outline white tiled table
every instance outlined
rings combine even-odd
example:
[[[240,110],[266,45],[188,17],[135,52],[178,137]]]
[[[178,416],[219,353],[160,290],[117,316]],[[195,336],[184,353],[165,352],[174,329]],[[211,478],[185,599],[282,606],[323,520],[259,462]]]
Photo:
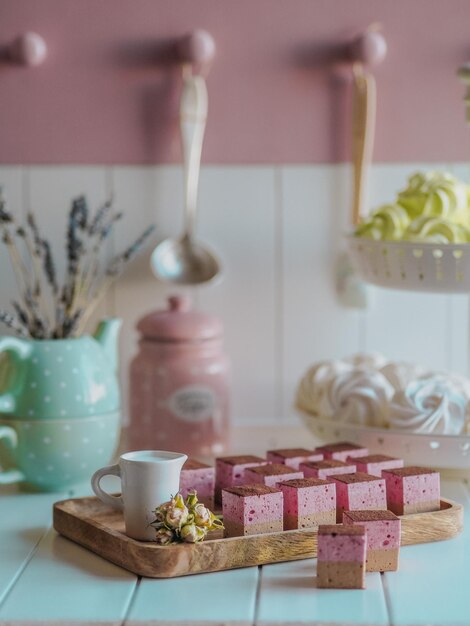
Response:
[[[0,491],[0,625],[62,624],[140,625],[197,624],[303,624],[308,623],[409,625],[432,624],[447,625],[470,624],[470,524],[458,538],[450,541],[402,548],[400,572],[383,574],[367,574],[367,590],[361,591],[319,590],[315,588],[316,560],[309,560],[166,580],[141,579],[59,536],[51,529],[53,501],[73,494],[22,494],[12,487],[2,487]],[[463,481],[443,481],[443,495],[465,504],[465,524],[470,514],[470,493]],[[85,494],[89,488],[85,486],[73,495]]]

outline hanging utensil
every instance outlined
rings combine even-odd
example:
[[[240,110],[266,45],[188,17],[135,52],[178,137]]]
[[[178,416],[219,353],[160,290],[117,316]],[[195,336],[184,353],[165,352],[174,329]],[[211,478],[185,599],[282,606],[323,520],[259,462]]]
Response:
[[[353,72],[352,141],[353,192],[351,216],[353,227],[358,225],[364,212],[367,201],[368,178],[372,158],[375,130],[376,106],[376,86],[374,76],[366,69],[366,65],[373,65],[379,63],[386,55],[386,43],[382,35],[374,30],[370,30],[353,41],[349,48],[349,56],[353,63]],[[342,303],[346,306],[356,308],[367,308],[367,287],[354,270],[348,254],[344,252],[339,259],[337,267],[337,292]]]
[[[180,125],[184,165],[185,211],[184,233],[177,239],[172,238],[164,240],[155,249],[151,258],[151,268],[156,277],[167,282],[183,285],[195,285],[211,281],[220,273],[221,267],[216,255],[195,239],[198,188],[202,148],[208,108],[208,96],[204,76],[193,74],[193,65],[184,65],[183,70],[183,85],[180,108]],[[195,31],[186,46],[198,57],[193,59],[199,63],[212,56],[215,50],[212,37],[203,31]]]

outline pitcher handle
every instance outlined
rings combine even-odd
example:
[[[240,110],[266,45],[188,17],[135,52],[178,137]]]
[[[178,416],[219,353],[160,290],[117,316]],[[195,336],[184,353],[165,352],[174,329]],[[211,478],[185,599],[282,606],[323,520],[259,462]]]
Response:
[[[7,470],[0,473],[0,485],[12,484],[19,482],[26,480],[24,474],[20,471],[16,469]],[[9,426],[0,426],[0,440],[4,439],[8,440],[13,448],[16,448],[17,444],[17,435],[15,430]]]
[[[119,510],[123,510],[124,506],[122,496],[114,496],[104,491],[100,486],[100,482],[103,477],[107,475],[113,475],[121,478],[120,466],[116,464],[117,465],[107,466],[96,471],[93,475],[91,481],[92,488],[97,497],[104,503],[107,504],[113,508]]]
[[[28,358],[31,352],[31,346],[27,341],[14,337],[7,336],[3,337],[0,337],[0,355],[5,352],[11,353],[17,361],[23,361]],[[19,376],[15,376],[11,387],[0,394],[0,413],[11,413],[15,410],[16,400],[16,393],[18,389],[20,379]]]

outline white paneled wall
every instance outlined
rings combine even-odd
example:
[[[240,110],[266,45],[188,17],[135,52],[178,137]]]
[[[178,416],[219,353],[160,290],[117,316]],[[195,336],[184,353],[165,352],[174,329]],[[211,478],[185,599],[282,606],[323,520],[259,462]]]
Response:
[[[463,296],[416,294],[368,287],[369,307],[365,310],[348,309],[340,304],[335,291],[335,265],[343,248],[342,235],[348,228],[350,171],[346,165],[322,166],[210,166],[202,168],[199,225],[200,237],[219,252],[224,262],[224,278],[217,284],[196,289],[192,295],[197,305],[222,317],[226,328],[226,343],[233,362],[233,417],[238,421],[275,421],[289,419],[295,386],[304,369],[315,360],[343,356],[356,351],[381,351],[391,358],[415,360],[428,367],[452,369],[466,374],[468,370],[468,299]],[[63,257],[66,217],[72,197],[84,192],[95,207],[113,192],[117,209],[126,213],[109,244],[108,254],[119,251],[153,221],[157,227],[156,241],[180,232],[182,225],[182,173],[178,166],[146,167],[13,167],[0,167],[0,183],[12,211],[22,217],[32,207],[59,260]],[[167,295],[176,291],[155,281],[148,268],[149,252],[136,261],[103,300],[95,318],[112,314],[124,318],[121,352],[123,392],[127,398],[127,366],[137,348],[136,321],[147,312],[164,306]],[[391,200],[411,172],[428,167],[422,164],[374,166],[371,177],[370,206]],[[14,294],[14,282],[4,249],[0,249],[0,308],[6,308]],[[468,180],[470,171],[466,164],[439,165]]]

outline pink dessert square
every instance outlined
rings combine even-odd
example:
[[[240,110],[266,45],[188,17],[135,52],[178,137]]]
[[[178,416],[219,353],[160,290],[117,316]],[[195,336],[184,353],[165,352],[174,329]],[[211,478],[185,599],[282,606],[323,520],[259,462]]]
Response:
[[[308,461],[318,461],[323,460],[323,454],[318,452],[301,448],[293,448],[291,449],[283,449],[271,450],[267,452],[267,461],[274,463],[281,463],[298,470],[300,463]]]
[[[245,470],[244,479],[244,484],[255,484],[260,483],[272,487],[276,486],[281,480],[287,480],[305,477],[302,471],[292,469],[292,468],[282,464],[269,463],[261,466],[248,468]]]
[[[439,472],[426,468],[413,466],[389,470],[384,470],[382,476],[386,481],[388,508],[397,515],[402,515],[427,512],[440,510],[440,476]]]
[[[298,529],[317,526],[323,524],[334,524],[336,520],[336,487],[333,480],[329,481],[313,478],[286,480],[277,484],[283,493],[284,499],[284,530]]]
[[[322,460],[324,461],[310,462],[305,462],[300,464],[299,469],[304,472],[304,477],[314,477],[322,479],[326,479],[331,476],[338,474],[347,474],[356,472],[356,465],[350,462],[347,463],[332,459]]]
[[[348,525],[359,525],[365,528],[367,535],[366,571],[394,571],[398,569],[398,563],[401,533],[401,520],[392,512],[388,510],[373,510],[369,511],[346,511],[343,515],[343,524]]]
[[[351,458],[351,459],[356,465],[358,471],[381,477],[383,470],[394,469],[403,467],[404,463],[402,459],[392,457],[385,455],[378,454],[374,455],[369,455]]]
[[[245,484],[244,472],[246,468],[264,465],[268,462],[260,457],[250,455],[233,456],[221,457],[216,459],[215,485],[215,498],[217,503],[221,503],[221,490],[228,487],[233,487]]]
[[[341,522],[343,518],[343,511],[360,510],[387,510],[387,504],[385,479],[374,476],[365,473],[357,472],[353,474],[336,475],[332,477],[336,483],[337,505],[337,521]]]
[[[351,457],[355,458],[355,457],[368,455],[369,452],[367,448],[348,442],[339,442],[341,443],[329,444],[318,447],[316,451],[323,453],[325,459],[333,459],[345,462]]]
[[[215,471],[215,468],[206,464],[200,462],[194,459],[188,459],[183,466],[180,477],[180,491],[185,499],[190,491],[196,490],[199,501],[203,502],[206,506],[212,509],[214,505]]]
[[[222,502],[223,518],[226,537],[250,535],[281,531],[283,530],[283,493],[278,489],[260,484],[255,485],[246,485],[222,490]]]
[[[360,526],[347,525],[323,525],[319,527],[318,532],[317,584],[318,588],[355,588],[359,589],[365,587],[365,574],[366,544],[367,538],[365,529]]]

